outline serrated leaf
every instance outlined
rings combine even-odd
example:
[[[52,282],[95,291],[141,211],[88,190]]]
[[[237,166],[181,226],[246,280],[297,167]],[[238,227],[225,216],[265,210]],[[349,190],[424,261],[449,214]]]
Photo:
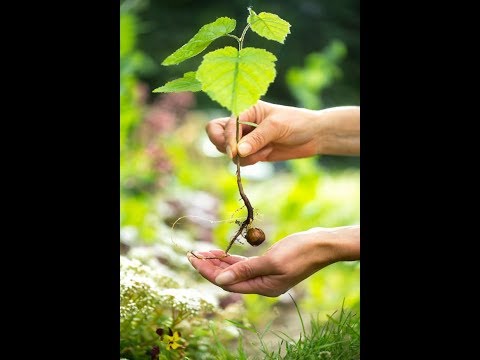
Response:
[[[240,51],[233,47],[228,46],[222,49],[213,51],[205,55],[203,60],[197,71],[197,78],[202,84],[202,90],[207,93],[210,97],[231,111],[234,115],[238,115],[245,110],[257,103],[261,96],[265,94],[270,83],[274,80],[276,75],[275,66],[276,57],[271,53],[263,49],[259,49],[250,47],[245,48]]]
[[[163,92],[172,92],[193,91],[191,92],[201,91],[202,85],[196,78],[196,72],[192,71],[193,72],[188,72],[184,74],[182,78],[176,79],[166,83],[166,84],[153,90],[154,93]]]
[[[282,19],[277,15],[271,13],[263,12],[257,15],[250,7],[249,9],[250,14],[247,20],[250,25],[251,29],[259,35],[266,38],[270,40],[274,40],[283,44],[286,37],[290,32],[290,24],[286,21]]]
[[[228,34],[234,30],[236,26],[236,20],[226,17],[221,17],[211,23],[204,25],[188,42],[165,59],[161,64],[166,66],[178,64],[200,53],[208,47],[208,45],[216,39]]]

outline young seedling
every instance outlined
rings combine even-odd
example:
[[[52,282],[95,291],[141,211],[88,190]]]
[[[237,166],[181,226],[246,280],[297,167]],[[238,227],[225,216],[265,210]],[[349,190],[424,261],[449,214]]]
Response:
[[[276,76],[275,63],[277,59],[273,54],[263,49],[251,47],[244,47],[245,37],[249,29],[262,37],[282,43],[290,32],[290,24],[275,14],[264,12],[257,14],[249,6],[247,24],[239,37],[231,34],[236,28],[236,20],[226,17],[221,17],[211,23],[205,25],[185,44],[165,59],[161,64],[167,66],[178,64],[201,53],[215,40],[226,35],[236,40],[239,48],[229,46],[209,52],[203,56],[203,60],[197,70],[185,73],[182,77],[169,82],[152,91],[156,93],[190,91],[203,91],[213,100],[231,111],[232,117],[236,117],[236,143],[240,141],[240,124],[254,126],[258,124],[240,121],[239,115],[245,110],[256,104],[261,97],[265,94]],[[229,256],[228,252],[237,239],[241,235],[253,246],[259,246],[265,239],[265,234],[261,229],[253,227],[254,209],[244,191],[240,171],[240,160],[237,152],[236,159],[236,176],[239,193],[247,210],[247,216],[245,220],[239,223],[239,228],[232,238],[223,256],[214,258],[219,258]]]

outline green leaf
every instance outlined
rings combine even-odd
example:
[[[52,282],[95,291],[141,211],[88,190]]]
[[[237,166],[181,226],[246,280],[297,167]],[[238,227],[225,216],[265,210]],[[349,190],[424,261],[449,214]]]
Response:
[[[166,66],[178,64],[200,53],[209,46],[208,45],[216,39],[226,35],[233,31],[236,26],[236,20],[226,17],[222,17],[211,23],[204,25],[188,42],[165,59],[161,64]]]
[[[196,72],[192,71],[184,74],[182,78],[176,79],[166,83],[166,84],[153,90],[154,93],[165,92],[172,92],[193,91],[191,92],[201,91],[202,85],[196,78]]]
[[[257,103],[261,96],[265,94],[270,83],[274,80],[276,75],[275,66],[276,57],[271,53],[263,49],[259,49],[250,47],[245,48],[240,51],[233,47],[227,46],[225,48],[213,51],[205,55],[203,60],[197,71],[197,78],[202,84],[202,90],[207,93],[210,97],[228,109],[235,115],[239,115],[242,111],[247,109]]]
[[[290,32],[290,24],[276,15],[271,13],[263,12],[257,15],[250,7],[249,9],[250,14],[247,20],[250,25],[251,29],[259,35],[268,39],[273,40],[279,42],[283,44],[286,37]]]

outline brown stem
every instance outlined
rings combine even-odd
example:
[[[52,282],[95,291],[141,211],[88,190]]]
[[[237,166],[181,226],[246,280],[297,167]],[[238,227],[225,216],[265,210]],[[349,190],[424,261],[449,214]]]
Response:
[[[236,160],[237,172],[236,170],[237,183],[238,189],[241,197],[247,209],[247,218],[243,221],[238,230],[231,240],[226,250],[225,251],[226,256],[235,241],[236,241],[238,237],[242,232],[254,219],[254,215],[253,208],[249,200],[244,191],[241,178],[240,165],[240,157],[237,150]],[[239,121],[239,117],[237,115],[236,122],[236,143],[238,144],[240,137],[240,133],[239,129],[240,125]]]
[[[248,224],[253,221],[254,215],[253,208],[248,198],[244,192],[241,178],[240,167],[240,157],[237,150],[236,161],[237,170],[236,172],[237,180],[237,184],[239,191],[241,197],[247,209],[247,218],[244,222],[248,222]],[[236,122],[236,142],[238,145],[240,134],[240,130],[239,132],[240,125],[239,118],[237,115]]]
[[[231,248],[236,240],[241,235],[243,231],[254,219],[254,213],[253,208],[249,200],[244,191],[241,177],[240,166],[240,157],[237,150],[236,160],[236,164],[237,168],[236,173],[238,190],[241,197],[247,209],[247,216],[245,220],[241,224],[238,230],[232,238],[226,250],[225,251],[225,255],[220,258],[229,256],[228,252]],[[236,141],[238,145],[240,137],[240,133],[239,129],[240,125],[239,121],[239,117],[237,115],[236,120]],[[202,257],[202,259],[217,259],[220,257]],[[201,258],[191,252],[190,253],[197,258]]]

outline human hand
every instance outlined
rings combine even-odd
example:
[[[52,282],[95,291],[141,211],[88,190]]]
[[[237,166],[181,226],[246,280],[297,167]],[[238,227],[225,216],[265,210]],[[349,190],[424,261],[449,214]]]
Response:
[[[259,124],[256,128],[250,125],[240,124],[240,134],[241,140],[238,145],[238,151],[241,157],[240,165],[250,165],[260,161],[277,161],[310,156],[317,153],[318,140],[315,136],[317,123],[310,121],[308,116],[311,111],[259,101],[256,105],[241,114],[240,121]],[[210,121],[206,128],[209,138],[219,151],[226,153],[233,159],[237,154],[236,135],[236,118],[221,118]]]
[[[359,226],[327,229],[323,228],[316,228],[290,235],[279,241],[269,248],[264,255],[247,258],[233,255],[216,259],[200,259],[190,254],[188,258],[192,265],[203,277],[227,291],[239,293],[252,293],[272,297],[281,295],[300,282],[324,267],[338,261],[359,260]],[[201,252],[196,256],[213,257],[221,257],[225,253],[221,250],[212,250],[208,252]]]
[[[241,124],[239,129],[241,138],[237,148],[236,139],[236,119],[232,117],[214,119],[207,124],[206,130],[210,139],[219,151],[226,153],[233,159],[239,153],[241,166],[254,164],[259,161],[278,161],[311,156],[317,154],[343,154],[350,155],[359,153],[359,107],[340,107],[321,110],[317,111],[268,103],[260,100],[257,104],[240,115],[240,121],[245,122],[256,123],[257,127]]]

